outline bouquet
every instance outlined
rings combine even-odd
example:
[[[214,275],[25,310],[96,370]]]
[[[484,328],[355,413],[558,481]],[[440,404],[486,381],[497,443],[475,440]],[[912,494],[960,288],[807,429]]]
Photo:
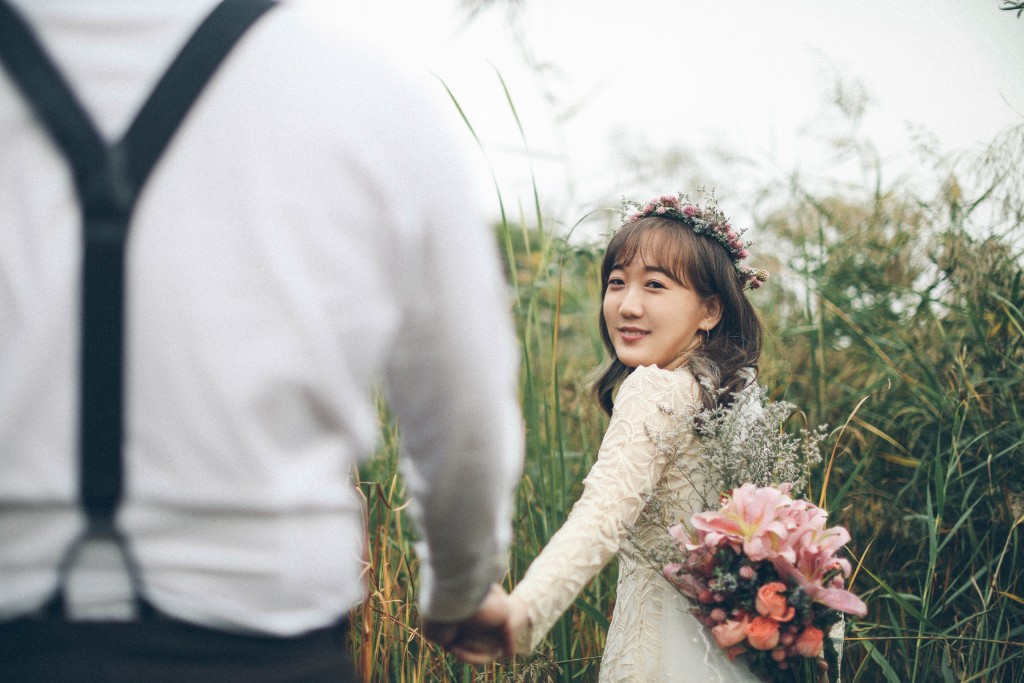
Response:
[[[841,638],[843,614],[865,615],[865,603],[844,587],[852,566],[838,553],[851,538],[845,527],[826,527],[827,512],[797,495],[812,466],[821,461],[819,446],[825,435],[825,426],[791,435],[781,427],[796,408],[792,404],[767,400],[767,391],[752,383],[729,404],[678,416],[677,428],[651,436],[658,448],[669,451],[670,461],[679,467],[699,497],[698,507],[704,510],[668,527],[672,547],[652,550],[651,559],[662,567],[664,576],[693,603],[692,612],[710,630],[715,642],[732,659],[743,654],[756,674],[770,681],[817,681],[828,666],[822,656],[838,664],[838,654],[828,634],[837,628]],[[671,457],[690,452],[691,458]],[[692,458],[694,438],[698,457]]]
[[[669,530],[683,556],[682,562],[665,565],[663,575],[694,603],[693,612],[731,659],[744,652],[750,655],[752,670],[771,680],[818,680],[826,636],[842,618],[842,613],[865,615],[865,603],[843,587],[851,569],[849,562],[835,554],[850,540],[844,527],[825,527],[826,512],[808,502],[789,497],[790,486],[757,486],[747,483],[731,491],[719,509],[696,514],[691,518],[692,530],[679,523]]]

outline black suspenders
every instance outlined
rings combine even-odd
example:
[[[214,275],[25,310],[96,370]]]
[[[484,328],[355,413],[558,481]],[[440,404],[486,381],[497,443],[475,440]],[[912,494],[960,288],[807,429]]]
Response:
[[[107,147],[95,126],[24,20],[4,0],[0,0],[0,62],[30,103],[37,118],[70,164],[83,218],[83,256],[81,287],[81,327],[79,421],[80,496],[89,524],[85,537],[113,538],[121,547],[130,567],[136,598],[140,598],[138,577],[126,543],[114,525],[123,491],[123,434],[125,246],[133,210],[149,176],[178,127],[216,69],[244,32],[275,3],[271,0],[223,0],[202,23],[172,63],[121,140]],[[78,543],[69,552],[65,566],[77,551]]]

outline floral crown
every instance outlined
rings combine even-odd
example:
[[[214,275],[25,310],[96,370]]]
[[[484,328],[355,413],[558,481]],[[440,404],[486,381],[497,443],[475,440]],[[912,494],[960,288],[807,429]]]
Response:
[[[705,207],[692,203],[686,195],[681,193],[676,196],[666,195],[643,204],[629,200],[623,200],[624,223],[632,223],[646,217],[660,217],[673,219],[691,227],[695,234],[706,236],[720,243],[727,251],[740,278],[743,289],[758,289],[768,278],[768,272],[761,269],[753,269],[740,263],[750,255],[748,249],[753,243],[740,240],[745,230],[734,230],[726,217],[719,209],[713,197],[710,197]]]

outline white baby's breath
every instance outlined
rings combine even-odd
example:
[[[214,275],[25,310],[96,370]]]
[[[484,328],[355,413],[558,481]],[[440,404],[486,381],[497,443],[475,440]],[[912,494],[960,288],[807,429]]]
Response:
[[[767,390],[755,382],[736,394],[735,400],[727,406],[720,405],[694,412],[678,412],[667,410],[676,420],[671,428],[657,432],[649,429],[649,435],[657,449],[668,456],[669,464],[678,468],[700,496],[705,509],[716,509],[721,495],[745,483],[752,483],[757,486],[778,486],[785,483],[792,484],[792,496],[797,497],[805,490],[811,468],[821,462],[821,444],[826,435],[826,427],[822,425],[810,430],[802,429],[794,433],[786,430],[785,424],[796,411],[796,406],[788,402],[768,400]],[[696,436],[697,457],[685,457],[691,450]],[[711,392],[721,391],[705,385]]]

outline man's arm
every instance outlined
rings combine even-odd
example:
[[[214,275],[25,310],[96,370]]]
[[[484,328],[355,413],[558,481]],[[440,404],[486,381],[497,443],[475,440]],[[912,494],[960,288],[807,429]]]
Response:
[[[515,491],[521,473],[523,433],[518,398],[518,348],[510,313],[511,306],[492,231],[482,217],[475,197],[476,189],[459,148],[443,125],[430,126],[434,119],[426,112],[412,118],[418,122],[416,140],[409,140],[410,175],[403,187],[406,194],[400,219],[416,217],[394,249],[402,266],[393,276],[402,294],[402,321],[385,377],[388,397],[399,424],[404,455],[402,467],[412,517],[424,539],[416,548],[422,566],[418,598],[424,619],[449,624],[471,620],[485,604],[485,597],[506,571],[506,553],[512,538],[511,520]]]

